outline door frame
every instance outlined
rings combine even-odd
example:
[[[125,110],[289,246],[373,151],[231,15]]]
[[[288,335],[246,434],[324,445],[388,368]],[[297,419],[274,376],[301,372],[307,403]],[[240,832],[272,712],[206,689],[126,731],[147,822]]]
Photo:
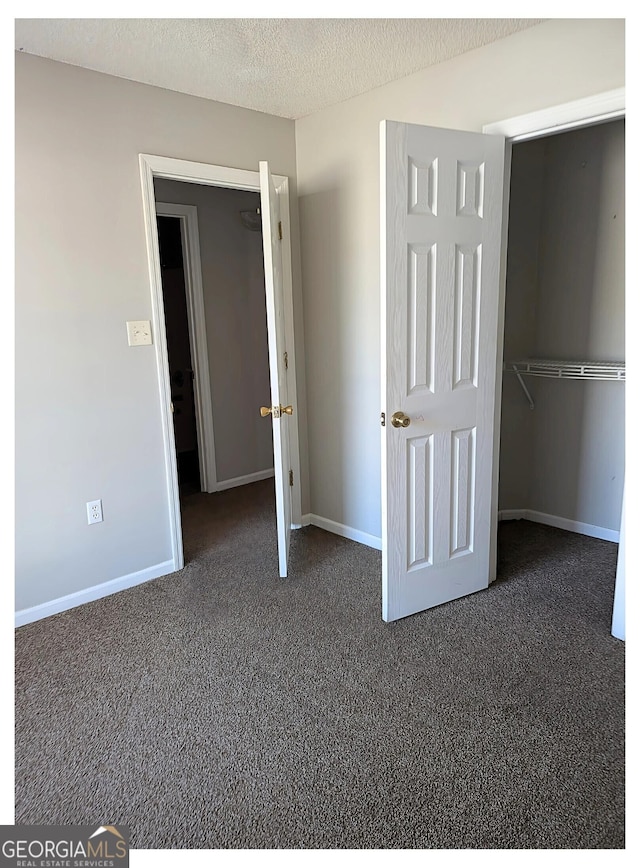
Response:
[[[177,218],[179,222],[181,234],[183,258],[183,267],[191,360],[194,374],[193,381],[201,490],[210,493],[217,490],[217,475],[215,459],[215,447],[207,339],[197,211],[197,206],[162,202],[156,202],[156,215]]]
[[[171,410],[171,392],[165,324],[157,226],[157,215],[154,186],[154,177],[218,187],[261,192],[259,171],[245,170],[148,154],[139,154],[139,159],[152,305],[152,332],[154,338],[160,402],[160,409],[169,511],[170,535],[175,571],[185,566],[181,528],[181,516],[174,431]],[[279,201],[283,233],[282,246],[285,328],[288,357],[288,386],[291,403],[298,409],[294,331],[291,235],[289,180],[287,176],[272,175]],[[291,488],[292,525],[302,525],[300,479],[299,435],[297,422],[290,426],[290,443],[292,470],[298,483]]]
[[[491,540],[489,582],[495,582],[497,571],[498,494],[500,450],[500,430],[502,399],[502,383],[504,359],[504,325],[506,290],[506,267],[508,232],[511,161],[513,144],[562,132],[590,126],[625,117],[625,87],[613,90],[484,125],[481,131],[486,134],[501,135],[505,137],[505,161],[502,236],[499,296],[494,426],[493,472],[491,514]]]

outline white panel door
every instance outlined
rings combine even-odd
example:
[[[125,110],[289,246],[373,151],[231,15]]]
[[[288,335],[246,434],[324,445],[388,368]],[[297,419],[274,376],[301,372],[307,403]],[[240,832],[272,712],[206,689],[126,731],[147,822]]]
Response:
[[[287,577],[288,560],[291,526],[291,501],[289,477],[290,472],[289,421],[293,408],[288,403],[283,286],[283,273],[281,243],[281,227],[278,198],[267,162],[259,162],[263,239],[271,399],[270,414],[272,418],[274,459],[276,512],[279,561],[279,572],[281,577]]]
[[[492,476],[504,158],[505,139],[501,137],[383,121],[381,126],[382,268],[382,404],[386,417],[382,432],[382,514],[383,620],[392,621],[489,586]]]

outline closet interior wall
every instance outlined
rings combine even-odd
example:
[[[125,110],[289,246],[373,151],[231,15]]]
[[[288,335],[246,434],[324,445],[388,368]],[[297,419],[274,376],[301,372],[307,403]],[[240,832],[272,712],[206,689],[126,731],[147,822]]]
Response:
[[[623,362],[625,357],[624,250],[625,213],[624,120],[619,120],[513,145],[509,224],[504,355],[506,369],[511,360],[533,359]],[[499,511],[527,511],[616,533],[620,526],[624,473],[624,382],[523,377],[536,406],[532,410],[517,377],[505,369],[503,377],[499,503]]]

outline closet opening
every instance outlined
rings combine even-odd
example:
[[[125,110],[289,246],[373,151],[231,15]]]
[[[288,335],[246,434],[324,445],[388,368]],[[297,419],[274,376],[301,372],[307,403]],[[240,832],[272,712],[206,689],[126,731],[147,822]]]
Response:
[[[625,352],[625,121],[618,119],[512,144],[512,152],[506,282],[498,509],[500,522],[519,519],[581,535],[571,541],[586,544],[590,538],[615,543],[619,542],[624,482]],[[563,547],[563,535],[552,532],[542,545]],[[611,569],[601,572],[608,582]]]

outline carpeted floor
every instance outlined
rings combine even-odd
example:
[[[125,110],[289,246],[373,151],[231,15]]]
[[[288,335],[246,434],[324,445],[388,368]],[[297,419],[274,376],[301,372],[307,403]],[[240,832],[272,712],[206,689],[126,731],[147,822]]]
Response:
[[[380,618],[380,553],[312,527],[293,533],[289,580],[278,580],[271,481],[217,494],[186,497],[183,515],[187,567],[175,574],[21,628],[16,633],[16,824],[122,824],[130,827],[132,849],[297,848],[512,848],[624,848],[624,644],[610,635],[616,545],[523,521],[500,526],[499,580],[486,591],[389,625]]]

